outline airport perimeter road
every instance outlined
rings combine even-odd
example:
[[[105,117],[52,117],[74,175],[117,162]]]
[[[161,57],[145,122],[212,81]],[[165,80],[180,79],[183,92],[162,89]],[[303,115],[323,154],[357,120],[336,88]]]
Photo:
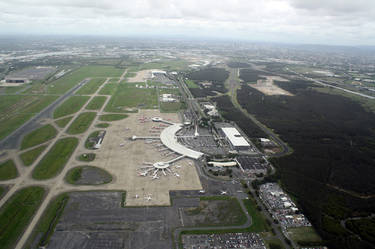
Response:
[[[90,78],[86,78],[77,85],[71,89],[66,93],[60,97],[54,102],[48,106],[13,132],[1,141],[0,142],[0,150],[11,149],[17,149],[22,137],[31,131],[40,126],[40,121],[45,118],[49,118],[52,117],[54,109],[59,105],[67,98],[70,96],[81,87],[90,80]]]
[[[227,87],[229,87],[229,95],[232,101],[233,105],[237,108],[255,124],[265,133],[273,140],[278,144],[281,149],[281,151],[272,155],[272,157],[278,157],[286,155],[291,153],[294,151],[283,141],[271,130],[260,122],[251,114],[246,111],[248,110],[243,109],[239,103],[238,104],[237,95],[237,91],[240,87],[240,83],[238,77],[239,73],[239,69],[232,69],[231,68],[230,73],[228,80],[229,83]]]
[[[244,212],[247,218],[247,220],[245,224],[237,226],[220,226],[200,227],[195,227],[183,228],[185,227],[176,228],[173,233],[175,245],[175,249],[179,249],[179,241],[180,233],[183,231],[193,231],[197,230],[202,231],[221,230],[236,229],[244,229],[250,226],[251,226],[252,222],[251,218],[246,209],[246,208],[243,203],[242,200],[236,197],[239,202],[243,212]]]

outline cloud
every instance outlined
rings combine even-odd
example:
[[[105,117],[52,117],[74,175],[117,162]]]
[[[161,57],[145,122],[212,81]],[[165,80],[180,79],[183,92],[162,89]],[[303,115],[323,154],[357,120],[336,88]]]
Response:
[[[190,35],[208,35],[232,38],[288,42],[302,42],[352,44],[363,43],[370,44],[375,42],[373,35],[368,34],[375,25],[375,1],[369,0],[261,0],[254,1],[240,0],[128,0],[109,1],[105,0],[0,0],[0,29],[4,32],[12,32],[78,34],[102,34],[121,35],[151,33],[165,35],[181,34]]]

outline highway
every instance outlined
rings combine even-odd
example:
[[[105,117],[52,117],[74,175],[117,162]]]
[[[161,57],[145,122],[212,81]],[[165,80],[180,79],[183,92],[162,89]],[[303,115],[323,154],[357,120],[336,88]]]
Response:
[[[36,115],[14,131],[6,137],[0,142],[0,150],[11,149],[17,149],[24,135],[37,128],[41,126],[40,121],[43,119],[52,117],[54,109],[67,98],[71,96],[77,90],[90,80],[90,78],[86,78],[59,98]]]

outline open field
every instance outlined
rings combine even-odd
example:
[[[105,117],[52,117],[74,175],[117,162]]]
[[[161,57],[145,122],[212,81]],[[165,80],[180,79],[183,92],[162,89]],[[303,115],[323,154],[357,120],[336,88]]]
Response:
[[[297,228],[289,228],[287,232],[289,235],[291,240],[295,241],[297,243],[302,246],[303,246],[315,243],[318,244],[322,241],[318,234],[315,231],[313,227],[299,227]]]
[[[118,84],[116,83],[107,83],[99,92],[99,94],[106,95],[110,95],[114,94],[118,86]]]
[[[18,172],[13,160],[10,159],[0,164],[0,180],[7,180],[15,178],[18,176]]]
[[[250,232],[263,232],[268,231],[271,229],[266,221],[266,218],[256,209],[256,205],[252,199],[247,199],[249,200],[243,200],[245,206],[248,212],[252,219],[252,224],[249,229]]]
[[[136,174],[145,161],[150,162],[164,161],[177,156],[176,155],[166,158],[155,148],[141,140],[133,141],[126,140],[133,135],[149,135],[148,130],[155,125],[153,122],[140,123],[138,118],[146,116],[151,117],[157,116],[175,121],[178,121],[176,114],[161,113],[157,110],[141,110],[140,113],[130,114],[128,118],[118,121],[112,122],[111,126],[106,129],[107,132],[104,138],[101,148],[95,152],[97,157],[93,163],[95,166],[105,168],[111,175],[116,176],[108,187],[114,188],[118,187],[127,191],[127,196],[126,206],[132,206],[155,205],[170,205],[169,190],[198,190],[202,188],[196,169],[187,162],[191,161],[185,158],[175,163],[182,167],[176,170],[181,177],[178,178],[172,175],[160,176],[160,179],[153,180],[148,177],[140,177]],[[143,197],[151,194],[153,199],[147,202]],[[142,198],[134,198],[135,195],[142,196]],[[118,146],[124,142],[125,146]]]
[[[20,157],[25,166],[30,166],[38,157],[42,152],[46,149],[47,145],[43,145],[25,152],[20,155]]]
[[[124,114],[103,114],[105,115],[100,115],[99,118],[100,121],[104,121],[108,122],[112,121],[116,121],[124,119],[128,117],[128,115]],[[105,126],[104,128],[106,128]]]
[[[104,96],[95,96],[88,104],[86,107],[87,110],[99,110],[103,105],[106,100],[106,97]]]
[[[92,79],[88,82],[82,87],[77,91],[77,94],[83,94],[81,95],[90,94],[94,94],[100,86],[104,83],[105,79],[99,78],[96,78]]]
[[[88,162],[95,160],[96,156],[96,154],[94,153],[84,153],[82,154],[77,158],[79,161]]]
[[[14,95],[10,96],[1,96],[0,107],[0,113],[2,114],[0,118],[0,139],[4,138],[36,114],[45,108],[50,104],[57,99],[57,96],[27,96]]]
[[[55,121],[55,122],[60,128],[64,128],[69,122],[73,117],[74,116],[69,116],[71,117],[62,118],[58,120]]]
[[[108,123],[100,123],[98,124],[94,127],[101,128],[106,128],[110,126],[110,124]],[[100,116],[99,119],[100,121]]]
[[[152,71],[155,69],[149,69],[147,70],[142,70],[135,73],[136,74],[130,72],[127,74],[133,74],[131,75],[127,75],[127,79],[126,81],[130,83],[145,82],[151,78]]]
[[[190,88],[199,88],[199,87],[194,81],[190,80],[186,80],[185,82],[189,89]]]
[[[275,85],[274,82],[275,80],[278,81],[282,82],[289,81],[277,76],[265,76],[263,77],[267,79],[258,79],[256,84],[249,84],[249,86],[250,86],[265,94],[266,95],[279,95],[294,96],[291,93]]]
[[[84,104],[88,101],[89,97],[87,96],[71,96],[55,109],[54,114],[55,115],[53,115],[55,119],[58,118],[75,113],[81,109]]]
[[[133,111],[137,108],[146,109],[151,109],[157,107],[157,102],[158,104],[157,98],[158,98],[157,94],[156,89],[152,88],[152,89],[137,88],[124,84],[118,86],[117,90],[110,100],[105,108],[105,111],[110,112],[126,112]]]
[[[160,104],[160,108],[161,112],[178,112],[183,106],[184,105],[180,102],[161,102]]]
[[[43,126],[31,132],[24,137],[21,143],[21,150],[22,150],[41,144],[50,140],[56,136],[57,132],[57,131],[52,125],[48,124],[48,125]]]
[[[1,248],[6,249],[14,248],[15,243],[22,234],[34,214],[41,203],[44,195],[45,191],[42,187],[27,187],[17,192],[1,207],[0,212],[0,242]]]
[[[67,137],[69,138],[63,138],[57,141],[44,157],[35,167],[32,175],[34,179],[41,180],[48,179],[56,176],[60,172],[67,162],[78,144],[78,138]]]
[[[89,127],[96,116],[96,112],[84,112],[79,115],[68,128],[67,131],[68,134],[79,134],[85,132]]]

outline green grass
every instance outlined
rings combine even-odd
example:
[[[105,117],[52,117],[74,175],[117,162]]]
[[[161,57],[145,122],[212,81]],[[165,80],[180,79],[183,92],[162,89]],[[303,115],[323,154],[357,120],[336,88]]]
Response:
[[[79,161],[90,162],[95,160],[96,156],[96,154],[94,153],[83,153],[85,154],[81,154],[78,158]]]
[[[97,78],[93,79],[92,79],[79,89],[76,93],[77,94],[87,95],[90,94],[94,94],[100,86],[104,83],[105,79]]]
[[[96,125],[96,127],[101,128],[106,128],[110,126],[110,124],[108,123],[100,123]]]
[[[55,119],[58,118],[75,113],[81,109],[84,104],[88,101],[89,97],[87,96],[71,96],[66,100],[59,106],[55,109],[54,113],[54,117]]]
[[[199,88],[199,87],[194,81],[190,80],[186,80],[185,82],[189,89],[190,88]]]
[[[20,155],[20,157],[25,166],[30,166],[38,157],[45,149],[47,146],[48,145],[44,145],[40,146],[31,150],[25,152]]]
[[[99,110],[103,105],[106,100],[106,97],[104,96],[97,96],[95,97],[90,101],[86,107],[86,109],[91,110]]]
[[[85,148],[88,149],[93,149],[93,147],[95,143],[96,142],[90,142],[90,139],[98,136],[100,131],[95,131],[91,133],[88,137],[85,142]]]
[[[0,247],[3,249],[14,248],[17,241],[23,233],[35,213],[40,205],[44,196],[45,190],[41,187],[35,187],[30,187],[24,188],[17,192],[1,207],[0,212]]]
[[[57,141],[54,145],[43,158],[35,168],[32,175],[33,178],[39,180],[43,180],[51,178],[56,176],[60,172],[67,162],[71,156],[75,149],[78,144],[78,138],[69,137],[68,138],[64,138]]]
[[[320,244],[322,241],[318,234],[315,231],[313,227],[300,227],[296,228],[289,228],[288,231],[289,236],[290,234],[290,239],[302,246],[305,245],[310,245],[316,243],[316,245]]]
[[[160,105],[160,111],[163,112],[168,112],[166,113],[173,112],[178,112],[182,107],[182,103],[180,102],[175,102],[167,103],[161,102]]]
[[[147,109],[151,109],[155,108],[158,104],[158,98],[156,89],[152,88],[153,89],[137,88],[132,85],[124,84],[120,84],[117,89],[117,90],[113,95],[106,106],[104,111],[111,112],[127,112],[131,109],[138,108]]]
[[[47,91],[49,93],[58,94],[62,94],[66,92],[73,87],[86,78],[101,77],[119,77],[123,73],[124,69],[121,69],[110,66],[88,65],[89,66],[84,66],[76,70],[65,75],[61,78],[55,81],[48,84]]]
[[[260,232],[269,231],[270,229],[265,217],[257,210],[255,203],[250,199],[246,199],[248,200],[243,200],[243,202],[250,216],[251,216],[252,222],[251,226],[249,228],[249,232]]]
[[[129,116],[125,114],[106,114],[104,115],[100,115],[99,118],[100,121],[115,121],[127,118]]]
[[[6,192],[6,188],[4,186],[0,186],[0,201],[1,199],[5,193]]]
[[[60,128],[64,128],[69,122],[73,117],[74,116],[70,116],[70,117],[63,118],[55,121],[55,122]]]
[[[91,183],[93,184],[78,184],[81,185],[99,185],[111,182],[112,180],[112,176],[106,171],[100,168],[92,166],[80,166],[73,168],[68,171],[65,177],[65,180],[70,184],[77,185],[77,181],[79,181],[80,180],[82,176],[82,172],[86,169],[93,169],[97,171],[102,176],[107,179],[105,182],[97,184]]]
[[[10,159],[0,164],[0,180],[7,180],[16,178],[18,176],[18,172],[15,164],[13,160]]]
[[[27,134],[23,139],[21,143],[21,150],[22,150],[41,144],[50,140],[56,136],[57,132],[57,131],[52,125],[48,124],[41,127]]]
[[[35,239],[39,235],[41,235],[37,246],[41,247],[46,246],[51,236],[52,235],[59,220],[69,199],[69,195],[66,193],[64,193],[59,195],[51,201],[41,217],[28,242],[26,248],[32,247],[30,245]]]
[[[107,83],[99,92],[99,94],[106,95],[113,95],[115,92],[119,84],[117,83]]]
[[[0,111],[1,115],[0,120],[0,139],[2,139],[18,128],[28,120],[34,116],[49,105],[56,100],[58,96],[37,96],[15,95],[7,96],[1,96],[0,107]]]
[[[73,122],[69,127],[67,130],[67,133],[70,134],[79,134],[85,132],[89,127],[96,116],[96,112],[84,112],[86,113],[81,113]]]

